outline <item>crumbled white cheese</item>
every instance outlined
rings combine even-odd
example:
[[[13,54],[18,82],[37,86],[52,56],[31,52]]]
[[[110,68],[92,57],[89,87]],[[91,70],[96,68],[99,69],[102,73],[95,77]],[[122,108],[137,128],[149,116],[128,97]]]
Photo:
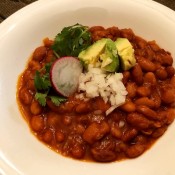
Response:
[[[79,84],[78,91],[80,92],[76,97],[81,99],[83,98],[87,99],[88,98],[94,98],[100,96],[101,96],[106,103],[108,102],[112,105],[111,106],[106,112],[106,116],[107,115],[113,111],[116,108],[124,103],[126,98],[127,92],[125,87],[122,81],[123,75],[122,73],[112,73],[108,74],[99,68],[95,68],[91,66],[89,66],[88,71],[89,72],[83,73],[82,72],[79,78]]]

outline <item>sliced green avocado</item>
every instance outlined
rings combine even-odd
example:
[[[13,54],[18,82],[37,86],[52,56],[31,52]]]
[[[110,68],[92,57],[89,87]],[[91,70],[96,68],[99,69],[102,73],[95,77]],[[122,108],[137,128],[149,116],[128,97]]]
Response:
[[[99,40],[90,46],[85,50],[81,51],[78,56],[79,59],[85,63],[85,65],[92,64],[95,66],[95,65],[98,61],[99,57],[104,51],[106,43],[108,39],[104,38],[100,40]]]
[[[102,61],[101,66],[102,69],[109,72],[114,72],[118,70],[119,66],[119,60],[116,47],[114,42],[110,39],[108,39],[106,43],[105,49],[103,53],[103,54],[100,55],[100,60]]]
[[[101,67],[101,69],[102,69],[109,72],[114,72],[118,70],[119,65],[119,61],[117,53],[117,50],[115,44],[111,39],[107,38],[101,38],[103,39],[99,40],[87,48],[87,49],[80,52],[78,56],[79,58],[85,65],[86,66],[90,64],[94,65],[94,67]]]
[[[136,60],[134,54],[134,50],[131,44],[127,38],[117,38],[117,41],[116,39],[115,43],[118,53],[119,57],[120,55],[121,65],[123,70],[128,70],[136,64]]]

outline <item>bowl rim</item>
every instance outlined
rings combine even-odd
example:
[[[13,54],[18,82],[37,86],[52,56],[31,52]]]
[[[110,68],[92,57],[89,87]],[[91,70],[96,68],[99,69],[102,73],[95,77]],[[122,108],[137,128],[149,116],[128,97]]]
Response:
[[[32,9],[38,7],[40,4],[40,8],[41,8],[49,3],[49,4],[53,4],[59,2],[58,0],[51,0],[53,1],[45,0],[40,0],[35,2],[34,2],[16,12],[5,20],[0,24],[0,41],[4,39],[12,29],[13,30],[14,25],[14,21],[24,15],[30,15],[30,13]],[[157,2],[150,0],[124,0],[122,1],[137,3],[145,5],[157,11],[157,9],[159,9],[158,11],[162,14],[168,19],[171,20],[175,25],[175,11]],[[8,166],[5,168],[9,168],[9,167],[8,163],[4,161],[4,166]],[[94,0],[99,2],[102,0]],[[4,158],[0,156],[0,158],[1,158],[3,159]],[[76,1],[80,1],[78,0],[73,0]],[[68,1],[70,0],[66,0],[64,1]],[[84,1],[88,3],[90,2]],[[20,19],[18,22],[20,23]],[[14,170],[17,171],[19,170]]]

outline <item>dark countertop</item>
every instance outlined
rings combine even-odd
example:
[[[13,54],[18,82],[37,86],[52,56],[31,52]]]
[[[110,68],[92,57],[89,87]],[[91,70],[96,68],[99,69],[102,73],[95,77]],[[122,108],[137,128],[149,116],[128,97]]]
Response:
[[[12,14],[21,8],[22,8],[27,5],[31,3],[37,1],[35,0],[0,0],[0,22],[1,22],[11,15]],[[175,10],[175,0],[155,0],[155,1],[160,3],[174,10]]]

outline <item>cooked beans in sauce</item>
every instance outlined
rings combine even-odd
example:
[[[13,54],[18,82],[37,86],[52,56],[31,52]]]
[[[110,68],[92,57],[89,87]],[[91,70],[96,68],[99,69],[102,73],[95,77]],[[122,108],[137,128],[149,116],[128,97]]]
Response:
[[[135,35],[131,29],[119,29],[116,27],[111,27],[106,29],[101,26],[94,26],[89,29],[92,37],[92,43],[102,38],[108,38],[115,40],[119,37],[127,38],[131,42],[135,52],[135,57],[137,62],[135,66],[129,70],[123,72],[123,82],[128,93],[125,104],[117,108],[106,117],[105,112],[110,106],[107,102],[106,104],[100,96],[87,101],[83,101],[72,96],[64,103],[59,106],[55,106],[48,98],[46,107],[42,107],[34,97],[35,92],[34,79],[35,72],[51,61],[55,56],[51,48],[53,41],[46,38],[43,46],[36,48],[24,71],[19,79],[18,85],[17,96],[19,107],[31,130],[40,141],[44,143],[57,152],[67,157],[91,161],[106,162],[138,157],[151,147],[156,140],[165,133],[168,127],[173,121],[175,116],[175,112],[174,108],[175,104],[175,70],[172,65],[173,61],[171,54],[158,46],[155,41],[147,41]]]

